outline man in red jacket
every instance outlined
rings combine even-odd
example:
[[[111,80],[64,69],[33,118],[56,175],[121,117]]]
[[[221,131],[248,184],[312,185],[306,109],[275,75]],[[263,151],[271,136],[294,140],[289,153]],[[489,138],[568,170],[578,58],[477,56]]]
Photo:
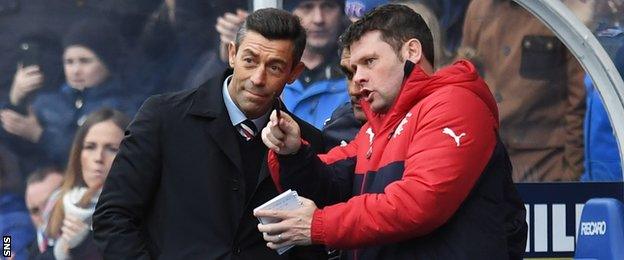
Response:
[[[269,246],[275,248],[290,245],[324,244],[332,248],[351,249],[345,257],[357,259],[455,259],[459,258],[486,259],[520,258],[526,244],[526,227],[524,207],[511,180],[511,165],[505,149],[498,139],[498,110],[490,91],[471,63],[460,61],[433,74],[433,46],[431,34],[422,18],[406,6],[387,5],[376,9],[349,27],[342,37],[343,45],[351,51],[350,63],[355,72],[353,80],[360,88],[362,98],[360,102],[368,120],[353,141],[344,147],[337,147],[323,155],[315,155],[305,141],[301,139],[299,127],[290,117],[282,113],[280,119],[274,111],[262,133],[263,141],[272,151],[269,157],[271,174],[278,189],[296,189],[302,197],[302,208],[292,211],[260,211],[255,215],[280,218],[282,222],[258,226]]]

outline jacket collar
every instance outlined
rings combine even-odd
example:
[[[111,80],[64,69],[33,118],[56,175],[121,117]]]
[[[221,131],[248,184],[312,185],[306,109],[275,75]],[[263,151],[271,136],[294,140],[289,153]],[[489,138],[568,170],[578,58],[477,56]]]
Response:
[[[228,69],[219,77],[214,77],[198,87],[192,101],[192,103],[188,113],[193,115],[211,118],[215,118],[223,113],[225,108],[222,92],[222,84],[227,77],[233,73],[233,69]]]

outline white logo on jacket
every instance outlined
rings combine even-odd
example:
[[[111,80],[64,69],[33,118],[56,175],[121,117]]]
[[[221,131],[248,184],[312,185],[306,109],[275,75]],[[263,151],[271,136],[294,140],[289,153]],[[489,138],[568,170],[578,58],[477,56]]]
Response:
[[[394,138],[401,134],[401,133],[403,130],[404,125],[408,123],[408,118],[412,116],[411,112],[410,112],[406,114],[406,115],[402,120],[396,129],[392,137]]]
[[[456,143],[456,146],[459,146],[460,144],[460,139],[466,135],[466,133],[461,133],[459,136],[455,134],[455,132],[451,129],[447,127],[442,130],[442,133],[446,134],[452,137]]]
[[[373,144],[372,143],[374,137],[374,133],[372,132],[372,128],[369,127],[366,132],[369,136],[369,144]]]

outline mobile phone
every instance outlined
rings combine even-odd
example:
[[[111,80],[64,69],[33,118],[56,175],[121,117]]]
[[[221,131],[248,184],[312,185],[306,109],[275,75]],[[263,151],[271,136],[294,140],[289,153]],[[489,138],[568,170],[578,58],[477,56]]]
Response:
[[[39,65],[40,61],[40,55],[41,53],[39,44],[32,42],[23,42],[19,44],[20,57],[20,61],[23,67],[25,67],[33,65]]]

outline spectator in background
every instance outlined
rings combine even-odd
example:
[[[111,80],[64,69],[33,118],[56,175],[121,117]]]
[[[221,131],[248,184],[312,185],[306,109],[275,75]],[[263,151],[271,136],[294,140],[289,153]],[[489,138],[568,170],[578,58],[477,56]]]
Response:
[[[510,0],[473,0],[466,14],[461,53],[471,53],[472,59],[481,66],[483,76],[495,97],[500,111],[501,137],[507,148],[514,167],[514,182],[562,181],[578,180],[583,170],[583,121],[585,109],[585,91],[583,85],[583,70],[574,57],[550,30],[523,8]]]
[[[22,180],[18,167],[15,155],[10,153],[0,142],[0,235],[4,236],[6,235],[11,236],[12,241],[11,248],[11,254],[14,260],[24,260],[28,259],[27,247],[35,239],[35,231],[32,223],[29,218],[28,211],[24,202]]]
[[[338,107],[349,101],[347,90],[346,81],[338,66],[339,60],[336,54],[338,34],[344,29],[346,21],[343,11],[344,1],[334,0],[285,0],[284,9],[290,11],[299,18],[307,33],[307,42],[301,61],[305,64],[306,68],[296,81],[286,86],[282,94],[282,98],[287,109],[300,118],[320,129],[330,117],[332,112]],[[226,13],[218,21],[216,26],[222,38],[221,46],[225,45],[232,39],[247,13],[238,12],[237,14]]]
[[[333,112],[329,120],[324,125],[322,131],[324,139],[325,150],[326,152],[337,146],[344,146],[355,138],[356,135],[362,126],[367,120],[360,103],[362,97],[360,89],[353,81],[354,69],[349,65],[350,53],[347,48],[343,48],[341,56],[340,65],[341,69],[347,80],[348,89],[348,93],[350,97],[350,101],[339,107]]]
[[[394,2],[415,5],[424,5],[427,9],[433,13],[440,27],[441,37],[443,45],[439,52],[443,54],[444,60],[451,57],[455,57],[462,39],[462,32],[466,10],[471,0],[399,0],[390,2]]]
[[[621,160],[616,139],[611,124],[600,95],[590,78],[587,75],[585,79],[587,92],[587,110],[585,116],[584,136],[585,140],[585,151],[584,172],[580,179],[583,181],[622,181],[622,171]],[[624,76],[624,47],[620,47],[613,59],[620,76]]]
[[[50,199],[60,186],[63,181],[63,175],[62,170],[52,167],[39,169],[29,175],[26,184],[26,190],[25,195],[26,205],[30,214],[31,219],[36,229],[37,239],[32,245],[30,249],[31,258],[35,258],[35,256],[45,252],[47,248],[47,244],[45,232],[50,212],[51,211],[54,199]]]
[[[26,114],[28,106],[34,97],[35,92],[42,90],[50,90],[58,87],[62,82],[62,64],[59,58],[62,54],[62,50],[60,40],[52,32],[38,32],[38,33],[27,35],[19,41],[20,45],[15,49],[19,49],[19,60],[17,64],[17,70],[12,81],[9,93],[9,107]]]
[[[62,54],[62,50],[60,40],[51,32],[40,32],[24,36],[20,41],[20,45],[15,47],[19,50],[19,60],[16,66],[17,70],[14,76],[9,93],[9,100],[4,102],[0,101],[0,108],[8,109],[16,112],[22,115],[28,115],[28,108],[38,93],[56,89],[62,82],[62,62],[59,58]],[[0,139],[5,140],[13,152],[19,155],[18,162],[23,174],[33,172],[38,166],[35,162],[42,162],[47,160],[43,154],[30,152],[32,146],[29,141],[19,138],[12,138],[10,133],[5,132],[2,128],[2,121],[0,121]]]
[[[118,111],[110,109],[101,109],[89,115],[85,120],[84,124],[79,128],[73,141],[65,176],[58,198],[54,203],[46,231],[47,239],[52,241],[54,259],[60,260],[65,259],[102,259],[101,255],[93,243],[91,232],[91,218],[103,184],[107,176],[120,145],[126,127],[130,119],[124,114]]]
[[[216,32],[213,26],[215,20],[222,10],[231,10],[244,5],[239,1],[220,1],[186,0],[182,1],[172,0],[165,0],[147,21],[140,36],[132,66],[133,76],[132,85],[137,86],[137,92],[144,98],[152,94],[177,91],[198,86],[198,81],[216,76],[221,70],[225,69],[226,64],[218,61],[216,49],[218,42],[215,38]],[[212,69],[207,71],[202,69],[206,63]],[[199,70],[202,74],[198,75]]]
[[[146,16],[153,10],[158,2],[151,0],[138,0],[128,1],[110,0],[88,1],[44,0],[34,0],[30,1],[18,0],[11,1],[0,1],[0,50],[0,97],[0,102],[8,101],[9,89],[17,68],[16,64],[21,61],[20,52],[20,46],[29,41],[23,41],[31,35],[47,34],[54,38],[59,38],[66,34],[73,24],[85,18],[101,18],[113,23],[116,29],[121,30],[123,35],[133,45],[139,29],[144,25]],[[41,45],[43,63],[50,62],[58,62],[58,56],[51,56],[48,61],[45,52],[46,46]],[[52,75],[45,75],[47,83],[48,81],[54,89],[61,83],[52,84]],[[43,74],[47,74],[46,65],[40,63]]]
[[[127,95],[126,89],[119,76],[122,54],[122,44],[118,34],[107,22],[100,20],[84,20],[73,26],[63,40],[63,60],[66,82],[57,89],[39,94],[34,100],[31,108],[26,115],[7,109],[0,111],[0,119],[3,129],[11,135],[11,143],[29,144],[19,155],[28,158],[40,154],[48,160],[41,162],[30,161],[35,164],[47,164],[64,165],[71,144],[71,140],[77,127],[81,125],[88,114],[102,107],[109,107],[121,110],[132,115],[137,106],[136,101]]]

